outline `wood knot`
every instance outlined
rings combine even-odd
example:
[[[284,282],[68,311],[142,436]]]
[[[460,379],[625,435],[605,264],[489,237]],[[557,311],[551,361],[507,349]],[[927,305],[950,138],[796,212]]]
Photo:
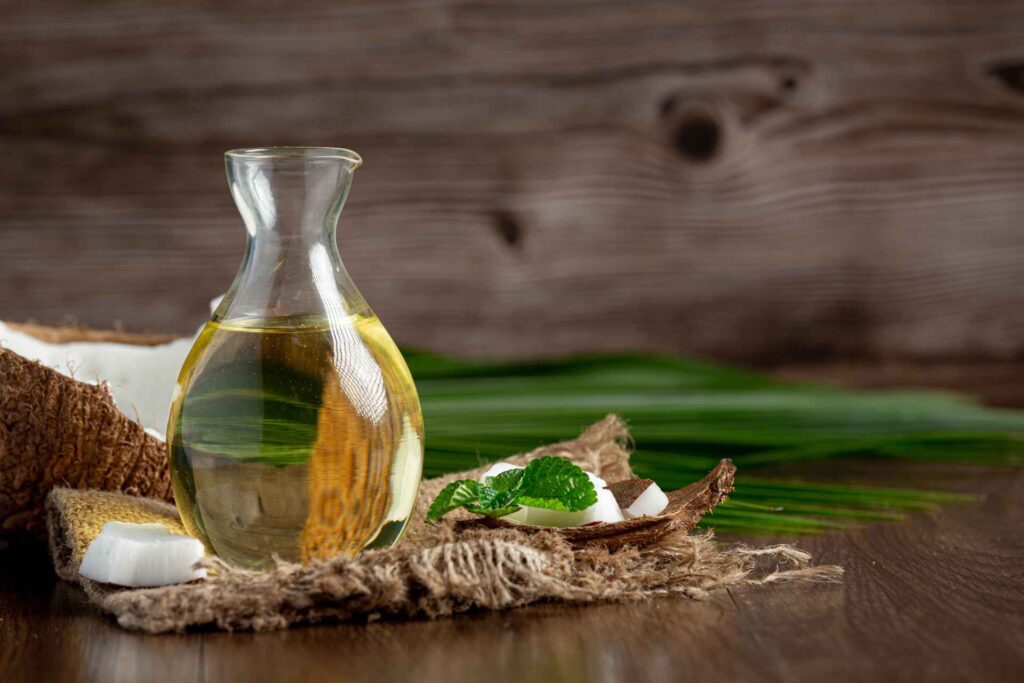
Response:
[[[1020,62],[1007,62],[994,65],[988,68],[987,73],[992,77],[996,78],[1003,86],[1012,91],[1017,95],[1024,95],[1024,63]]]
[[[511,248],[521,248],[522,236],[522,227],[520,221],[511,211],[500,209],[492,212],[492,225],[494,229],[507,245]]]
[[[663,100],[660,107],[660,116],[668,132],[669,143],[679,155],[690,162],[699,163],[708,162],[720,154],[724,137],[724,120],[717,108],[704,103],[685,102],[681,104],[678,95],[671,95]]]
[[[694,110],[682,115],[676,124],[672,139],[674,147],[679,154],[690,161],[701,163],[709,161],[716,156],[720,148],[723,135],[720,122],[708,112],[699,110]]]

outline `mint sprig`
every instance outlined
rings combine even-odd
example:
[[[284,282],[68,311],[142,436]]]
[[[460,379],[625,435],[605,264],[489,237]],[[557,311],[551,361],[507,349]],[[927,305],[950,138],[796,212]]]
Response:
[[[472,505],[479,500],[480,483],[472,480],[458,480],[447,485],[435,498],[428,511],[427,517],[428,521],[433,521],[453,510],[466,505]]]
[[[471,480],[458,480],[447,485],[432,502],[427,514],[427,521],[435,522],[452,510],[463,507],[472,513],[494,517],[501,517],[518,511],[522,505],[561,511],[581,511],[596,503],[597,493],[587,474],[580,468],[567,459],[553,456],[543,456],[530,462],[525,468],[505,471],[493,477],[487,477],[483,483]]]
[[[583,470],[569,460],[551,456],[546,456],[530,462],[525,469],[517,493],[517,504],[526,506],[563,511],[582,511],[597,502],[597,494],[592,482]]]

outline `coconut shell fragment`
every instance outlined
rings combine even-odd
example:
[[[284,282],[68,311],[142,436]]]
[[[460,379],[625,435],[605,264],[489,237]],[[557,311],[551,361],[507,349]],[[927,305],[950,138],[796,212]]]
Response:
[[[175,336],[159,334],[126,332],[119,330],[99,330],[78,326],[63,326],[57,327],[42,325],[34,323],[18,323],[4,322],[8,328],[27,334],[41,341],[56,344],[60,344],[76,342],[103,342],[127,344],[142,346],[155,346],[165,344],[174,340]]]
[[[108,387],[77,381],[39,363],[28,360],[11,351],[0,348],[0,538],[45,534],[44,501],[49,490],[57,485],[82,489],[97,489],[172,500],[165,443],[146,433],[141,425],[125,416],[115,405]]]
[[[712,511],[733,490],[736,468],[731,460],[723,459],[702,479],[684,488],[668,493],[669,505],[661,515],[640,517],[612,524],[599,524],[581,527],[556,529],[517,524],[489,517],[461,521],[457,523],[460,527],[479,525],[497,528],[513,528],[526,532],[555,532],[577,547],[598,546],[614,551],[625,546],[641,547],[655,543],[672,533],[692,530],[704,515]],[[650,480],[631,479],[608,484],[608,488],[615,493],[616,488],[625,493],[640,486],[640,493],[650,484]],[[648,484],[633,484],[644,481]]]

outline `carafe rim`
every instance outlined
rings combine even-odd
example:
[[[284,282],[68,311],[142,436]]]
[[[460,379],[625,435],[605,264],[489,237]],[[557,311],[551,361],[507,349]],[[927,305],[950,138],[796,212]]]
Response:
[[[225,152],[225,157],[231,159],[247,159],[251,160],[272,159],[299,159],[303,160],[330,159],[347,161],[357,168],[363,164],[363,158],[356,152],[347,148],[335,147],[301,146],[274,146],[269,147],[238,148]]]

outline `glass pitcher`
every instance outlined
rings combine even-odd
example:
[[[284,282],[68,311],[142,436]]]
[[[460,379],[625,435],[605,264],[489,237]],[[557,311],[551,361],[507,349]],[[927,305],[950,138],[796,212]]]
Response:
[[[412,511],[422,470],[423,430],[421,409],[411,375],[399,351],[346,272],[336,247],[335,228],[361,157],[341,148],[265,148],[228,151],[225,156],[229,186],[248,233],[246,252],[233,284],[199,335],[181,370],[169,419],[168,446],[175,500],[185,527],[224,560],[254,569],[272,566],[274,557],[302,562],[392,545],[401,535]]]

